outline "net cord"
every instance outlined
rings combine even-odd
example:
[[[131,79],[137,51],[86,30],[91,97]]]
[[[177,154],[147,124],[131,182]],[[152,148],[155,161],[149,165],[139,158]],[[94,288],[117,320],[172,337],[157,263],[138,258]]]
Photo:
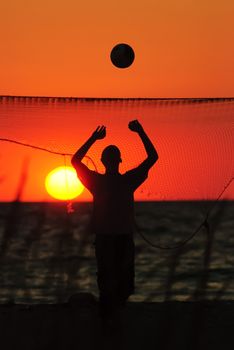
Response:
[[[203,226],[209,233],[209,224],[208,220],[211,213],[224,193],[231,184],[234,178],[234,177],[233,177],[229,179],[229,180],[212,205],[206,214],[204,219],[200,225],[192,232],[192,234],[185,239],[178,243],[174,245],[170,246],[155,244],[153,243],[144,236],[141,230],[137,227],[136,228],[137,232],[142,238],[142,239],[152,247],[158,249],[164,250],[179,249],[181,248],[191,240],[195,237],[195,236],[201,229]]]
[[[234,177],[231,177],[218,196],[214,201],[212,205],[206,214],[204,219],[201,224],[197,227],[195,231],[193,231],[191,235],[182,241],[177,244],[170,246],[155,244],[154,244],[149,240],[142,234],[141,229],[139,229],[135,224],[137,233],[142,237],[142,239],[152,247],[158,249],[166,250],[177,249],[181,248],[187,243],[194,238],[196,234],[200,231],[202,227],[206,228],[206,230],[209,230],[209,224],[208,219],[212,211],[224,193],[231,184],[234,178]],[[63,156],[65,165],[66,167],[66,156],[73,156],[73,154],[69,153],[64,153],[55,151],[45,148],[25,143],[19,141],[6,138],[0,138],[0,141],[5,142],[7,142],[38,150],[46,152],[57,155]],[[91,162],[96,171],[98,172],[96,165],[92,159],[92,158],[86,155],[84,158]]]
[[[0,138],[0,141],[5,142],[7,142],[23,146],[42,151],[53,154],[62,156],[64,157],[69,156],[73,156],[73,154],[69,153],[64,153],[55,151],[45,148],[37,146],[31,144],[25,143],[19,141],[6,138]],[[86,155],[83,157],[89,160],[92,164],[96,171],[98,171],[96,165],[92,159],[92,158]]]

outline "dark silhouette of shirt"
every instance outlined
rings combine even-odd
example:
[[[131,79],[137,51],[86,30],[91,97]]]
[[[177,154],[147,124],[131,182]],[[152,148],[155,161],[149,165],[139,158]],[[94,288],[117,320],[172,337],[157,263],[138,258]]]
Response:
[[[85,187],[90,191],[93,196],[93,211],[91,223],[92,231],[96,234],[106,234],[110,235],[127,234],[132,234],[134,231],[134,192],[146,179],[148,175],[148,171],[151,166],[147,160],[146,160],[137,167],[123,174],[118,173],[110,174],[101,174],[90,170],[87,166],[82,163],[76,164],[76,169],[78,177]]]

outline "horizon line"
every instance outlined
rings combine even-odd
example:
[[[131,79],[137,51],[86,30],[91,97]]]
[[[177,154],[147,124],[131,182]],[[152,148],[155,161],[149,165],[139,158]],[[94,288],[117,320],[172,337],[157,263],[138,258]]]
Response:
[[[122,101],[133,100],[142,101],[146,100],[165,101],[192,101],[197,102],[195,101],[204,102],[227,101],[234,101],[234,97],[91,97],[63,96],[55,96],[35,95],[0,95],[0,100],[5,98],[8,99],[47,99],[69,100],[74,101],[94,101],[101,100],[116,101],[120,100]]]
[[[189,202],[234,202],[234,198],[225,198],[217,200],[218,199],[204,199],[200,198],[202,199],[178,199],[158,200],[160,199],[151,200],[143,199],[139,200],[135,200],[134,203],[143,203],[148,202],[148,203],[152,202],[157,203],[168,203]],[[9,204],[16,203],[16,202],[20,204],[60,204],[66,206],[69,202],[70,201],[62,200],[57,200],[59,201],[54,200],[34,201],[35,200],[30,201],[26,200],[14,200],[8,201],[0,200],[0,205],[3,204]],[[73,205],[74,204],[87,203],[93,204],[93,200],[91,199],[89,200],[71,201]]]

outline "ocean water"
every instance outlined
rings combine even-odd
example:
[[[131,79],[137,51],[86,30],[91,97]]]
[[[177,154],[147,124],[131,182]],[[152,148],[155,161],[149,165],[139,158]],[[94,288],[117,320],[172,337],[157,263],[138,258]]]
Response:
[[[135,235],[136,255],[135,266],[136,270],[135,275],[136,290],[129,300],[136,301],[190,300],[201,299],[219,299],[234,300],[234,282],[233,278],[234,268],[234,201],[221,201],[216,203],[208,201],[187,201],[163,202],[153,201],[151,202],[135,202],[135,208],[137,228],[155,245],[172,246],[179,243],[191,235],[203,221],[208,211],[207,227],[202,227],[192,240],[179,249],[156,249],[145,242],[136,231]],[[51,303],[64,302],[72,295],[79,292],[90,292],[98,296],[96,281],[96,268],[93,244],[94,236],[89,230],[89,221],[92,208],[92,204],[88,202],[72,204],[75,210],[73,214],[68,214],[64,203],[27,203],[14,202],[0,204],[0,303],[14,302],[19,303]]]

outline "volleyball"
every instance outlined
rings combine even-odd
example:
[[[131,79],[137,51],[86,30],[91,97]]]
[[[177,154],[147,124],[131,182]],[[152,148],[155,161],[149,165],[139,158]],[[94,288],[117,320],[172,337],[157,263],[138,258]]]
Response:
[[[132,48],[132,47],[127,44],[123,43],[119,43],[121,44],[118,44],[112,49],[110,57],[113,64],[115,66],[118,68],[126,68],[130,66],[133,62],[135,58],[135,54]]]

